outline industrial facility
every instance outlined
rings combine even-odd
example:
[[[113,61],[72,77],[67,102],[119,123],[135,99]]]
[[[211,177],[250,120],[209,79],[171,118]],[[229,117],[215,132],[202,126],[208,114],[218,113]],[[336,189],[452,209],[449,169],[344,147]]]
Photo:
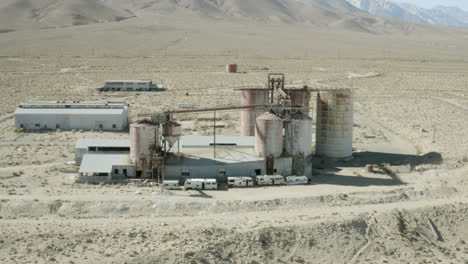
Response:
[[[21,103],[17,108],[15,112],[15,123],[16,129],[20,129],[28,131],[49,130],[84,130],[107,131],[124,131],[128,129],[128,104],[119,102],[97,101],[88,101],[84,102],[76,101],[71,102],[63,101],[54,101],[50,102],[29,102]]]
[[[312,179],[313,139],[313,121],[309,114],[311,97],[312,92],[317,92],[316,127],[316,156],[328,158],[347,158],[352,156],[353,104],[352,93],[348,90],[319,90],[306,87],[295,89],[285,89],[285,78],[283,74],[269,74],[268,79],[268,89],[241,89],[241,106],[200,109],[188,109],[154,114],[130,124],[129,140],[105,139],[83,139],[78,141],[76,147],[76,164],[81,165],[79,172],[78,182],[96,183],[104,182],[108,183],[119,182],[131,179],[148,179],[161,184],[167,183],[173,190],[175,182],[190,189],[213,188],[213,180],[235,186],[290,184],[304,184]],[[173,115],[200,112],[215,112],[227,110],[241,110],[240,136],[217,136],[215,128],[212,136],[198,136],[182,135],[182,126],[173,120]],[[216,117],[212,127],[216,127]]]
[[[118,91],[144,91],[148,92],[155,91],[161,91],[165,89],[162,85],[154,84],[153,84],[152,80],[110,80],[106,81],[103,87],[97,89],[101,92]]]

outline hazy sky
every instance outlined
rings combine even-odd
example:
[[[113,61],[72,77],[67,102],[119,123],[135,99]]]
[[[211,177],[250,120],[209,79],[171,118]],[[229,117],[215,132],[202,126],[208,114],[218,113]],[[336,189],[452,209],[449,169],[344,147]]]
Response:
[[[448,6],[457,6],[466,10],[468,10],[468,0],[394,0],[392,1],[399,2],[405,2],[414,4],[419,6],[426,7],[430,8],[431,7],[439,5]]]

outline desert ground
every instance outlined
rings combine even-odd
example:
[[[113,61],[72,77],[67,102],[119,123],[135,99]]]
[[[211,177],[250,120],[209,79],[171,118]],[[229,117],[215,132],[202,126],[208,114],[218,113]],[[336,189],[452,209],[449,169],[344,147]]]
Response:
[[[285,11],[282,5],[272,8],[269,0],[255,1],[254,11],[246,13],[241,1],[222,1],[224,5],[208,19],[208,10],[187,11],[183,1],[154,1],[176,5],[174,14],[160,7],[126,10],[139,1],[112,1],[124,5],[117,11],[102,5],[111,1],[101,1],[96,9],[89,0],[79,2],[82,14],[75,15],[74,1],[55,1],[43,8],[35,1],[20,1],[14,5],[0,4],[0,195],[0,263],[344,263],[468,263],[468,50],[466,29],[416,25],[360,14],[343,14],[315,8],[303,9],[296,5]],[[322,88],[350,88],[354,94],[354,159],[343,161],[314,159],[313,179],[310,185],[204,191],[161,191],[158,187],[135,183],[124,185],[87,185],[74,183],[78,168],[74,163],[74,146],[78,138],[126,138],[128,133],[69,131],[30,133],[14,130],[14,111],[19,102],[37,100],[116,100],[129,102],[132,121],[177,108],[177,103],[191,103],[198,108],[240,105],[240,94],[237,88],[266,86],[267,73],[285,72],[287,86]],[[98,93],[96,89],[109,79],[150,79],[166,87],[168,91],[155,93]],[[175,115],[185,135],[212,135],[212,113]],[[218,135],[239,135],[240,111],[217,112]],[[231,74],[224,72],[227,63],[238,63],[239,73]],[[315,119],[315,93],[311,101],[310,115]],[[26,6],[37,14],[32,21],[25,11]],[[373,173],[365,169],[367,164],[379,164]],[[300,15],[282,17],[289,10]]]
[[[379,58],[372,59],[346,57],[268,58],[233,56],[170,56],[115,58],[105,57],[39,56],[0,57],[0,83],[2,90],[0,125],[0,263],[349,263],[468,263],[468,179],[468,89],[467,60],[443,57],[439,59]],[[354,160],[340,162],[315,159],[314,164],[314,179],[310,185],[239,189],[224,191],[162,191],[158,188],[139,184],[119,185],[85,185],[73,183],[78,168],[73,164],[75,141],[83,137],[127,138],[127,133],[85,132],[81,131],[29,133],[14,130],[14,113],[17,103],[27,100],[126,100],[131,106],[131,119],[137,119],[149,114],[176,108],[176,103],[192,103],[199,107],[240,105],[239,87],[263,87],[268,72],[285,72],[288,86],[349,87],[355,92]],[[168,88],[165,93],[99,93],[95,90],[105,79],[134,78],[152,79]],[[175,116],[184,128],[184,134],[212,135],[211,123],[207,114],[188,114]],[[221,114],[224,127],[217,130],[220,135],[239,135],[239,111],[226,111]],[[225,73],[225,63],[239,63],[240,74]],[[365,170],[365,164],[381,164],[383,169],[370,173]]]

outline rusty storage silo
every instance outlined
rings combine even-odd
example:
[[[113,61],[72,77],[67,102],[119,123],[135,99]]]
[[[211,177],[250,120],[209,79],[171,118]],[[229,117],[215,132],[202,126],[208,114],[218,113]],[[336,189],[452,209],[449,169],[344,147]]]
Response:
[[[261,157],[265,157],[265,161],[266,175],[275,175],[274,166],[274,162],[275,158],[279,158],[283,152],[283,120],[279,117],[271,113],[266,113],[256,118],[256,123],[255,138],[256,136],[255,148],[256,154]]]
[[[301,112],[297,112],[292,115],[290,120],[286,123],[285,128],[285,143],[284,141],[285,152],[292,157],[292,175],[296,175],[300,176],[305,175],[310,175],[312,172],[307,173],[305,164],[306,160],[312,153],[312,118],[308,115]]]
[[[334,90],[330,91],[319,91],[317,98],[317,120],[316,143],[316,155],[333,158],[346,158],[352,156],[353,122],[353,103],[354,101],[352,92],[348,90]]]
[[[300,110],[296,110],[298,111],[302,111],[303,113],[307,113],[309,112],[311,96],[311,92],[306,88],[302,88],[304,89],[291,89],[287,90],[287,94],[289,95],[291,101],[291,105],[294,106],[302,106],[304,107]]]
[[[286,126],[285,133],[285,149],[288,154],[294,156],[308,156],[312,154],[312,118],[308,115],[301,112],[297,112],[292,115],[290,120]]]
[[[146,176],[146,174],[151,172],[151,164],[152,154],[153,150],[159,146],[159,134],[158,126],[154,125],[149,122],[140,121],[130,124],[130,160],[136,167],[137,172],[143,173],[142,175]]]
[[[241,136],[255,136],[256,118],[263,114],[265,110],[257,108],[257,109],[254,108],[250,109],[241,109]],[[266,105],[268,98],[268,89],[241,89],[241,106],[246,107],[244,106],[259,105]]]
[[[163,125],[163,134],[164,138],[168,143],[170,148],[179,140],[182,134],[182,126],[179,124],[175,122],[171,122]]]

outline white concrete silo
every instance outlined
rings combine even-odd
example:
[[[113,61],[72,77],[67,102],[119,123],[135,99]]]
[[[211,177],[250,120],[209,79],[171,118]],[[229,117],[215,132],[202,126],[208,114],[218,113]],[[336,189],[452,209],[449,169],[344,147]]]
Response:
[[[312,154],[312,118],[308,115],[301,112],[297,112],[292,115],[290,120],[285,129],[285,149],[288,154],[294,156],[301,156],[305,157]]]
[[[261,157],[270,157],[277,158],[281,156],[283,151],[283,120],[279,117],[271,113],[266,113],[256,118],[256,126],[255,135],[256,139],[255,148],[257,155]]]
[[[347,158],[352,156],[353,124],[353,103],[354,101],[352,92],[348,90],[332,90],[328,91],[319,91],[317,98],[317,120],[316,143],[316,155],[331,158]]]

